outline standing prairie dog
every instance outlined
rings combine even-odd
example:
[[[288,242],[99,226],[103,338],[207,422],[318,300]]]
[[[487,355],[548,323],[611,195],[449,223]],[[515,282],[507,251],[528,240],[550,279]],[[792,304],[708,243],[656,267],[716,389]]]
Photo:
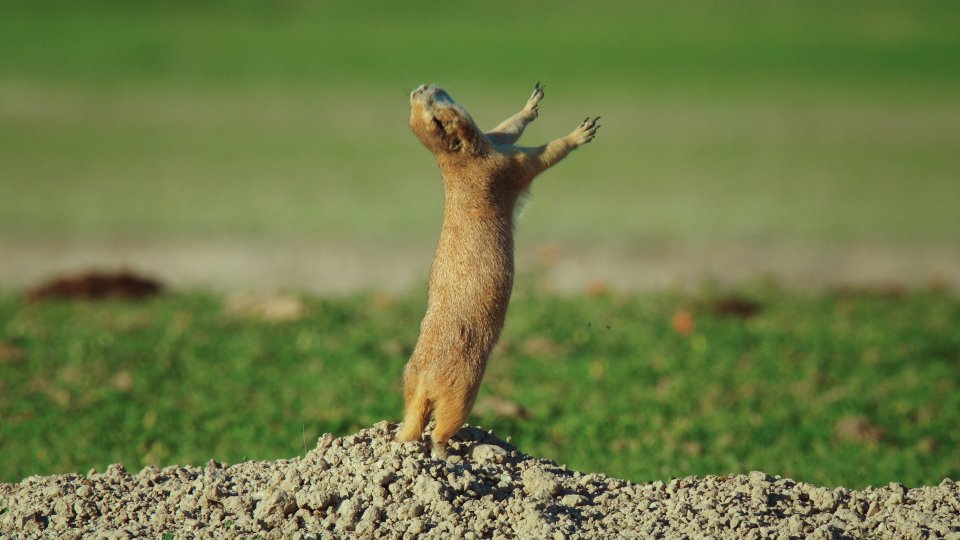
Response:
[[[522,110],[484,134],[466,111],[440,87],[422,85],[411,93],[410,129],[435,156],[443,177],[445,194],[443,227],[430,274],[427,311],[422,322],[418,341],[404,372],[404,419],[396,437],[399,442],[418,440],[432,412],[437,424],[432,433],[433,454],[441,458],[446,455],[446,443],[464,424],[477,395],[488,357],[502,330],[513,283],[514,265],[513,219],[518,198],[527,191],[533,179],[575,149],[591,141],[597,132],[599,117],[585,120],[570,134],[538,147],[513,146],[528,124],[538,116],[539,104],[545,93],[539,82]]]

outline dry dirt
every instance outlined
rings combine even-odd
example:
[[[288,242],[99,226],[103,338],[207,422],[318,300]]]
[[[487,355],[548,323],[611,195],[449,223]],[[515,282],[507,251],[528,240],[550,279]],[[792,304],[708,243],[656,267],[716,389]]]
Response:
[[[58,239],[22,239],[0,235],[0,290],[26,289],[53,277],[90,271],[125,269],[155,278],[175,290],[201,289],[222,292],[249,291],[271,292],[281,290],[334,294],[367,291],[405,292],[425,285],[435,246],[433,240],[415,244],[383,244],[298,240],[238,239],[234,237],[151,240],[139,238]],[[863,287],[897,285],[912,287],[935,285],[960,291],[960,249],[953,245],[892,246],[876,244],[838,245],[834,246],[763,242],[713,243],[706,245],[645,244],[632,246],[563,245],[538,243],[520,238],[516,249],[517,265],[520,274],[534,272],[542,284],[557,292],[578,293],[604,287],[626,291],[637,291],[700,287],[706,279],[730,286],[770,276],[789,288],[810,289],[854,285]]]
[[[396,426],[385,422],[342,439],[325,434],[303,458],[227,465],[211,461],[204,466],[148,467],[133,475],[117,464],[102,472],[28,478],[18,484],[0,484],[0,538],[211,538],[249,536],[268,538],[766,538],[960,538],[960,488],[950,479],[933,486],[908,489],[899,484],[861,490],[829,489],[756,472],[747,475],[694,477],[642,484],[569,470],[563,465],[529,456],[480,428],[465,427],[450,444],[451,456],[445,461],[425,457],[426,444],[417,442],[401,445],[390,442]]]

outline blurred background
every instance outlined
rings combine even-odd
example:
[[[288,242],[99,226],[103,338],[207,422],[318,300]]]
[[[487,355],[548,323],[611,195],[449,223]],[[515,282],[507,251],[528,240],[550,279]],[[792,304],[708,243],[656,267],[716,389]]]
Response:
[[[518,262],[522,270],[537,269],[560,290],[579,290],[600,284],[632,289],[690,285],[706,279],[738,281],[766,275],[799,287],[849,282],[959,285],[960,271],[960,8],[955,2],[606,2],[516,2],[448,3],[257,1],[3,1],[0,10],[0,288],[20,287],[48,275],[94,267],[125,267],[147,272],[179,287],[281,288],[326,292],[375,289],[400,290],[424,284],[442,217],[442,189],[435,163],[407,129],[408,92],[424,81],[442,84],[486,129],[520,109],[537,80],[547,85],[540,118],[529,127],[520,144],[538,145],[569,132],[587,115],[602,115],[603,129],[593,143],[538,179],[518,230]]]
[[[132,466],[298,455],[322,432],[348,433],[400,414],[400,376],[423,312],[426,280],[442,221],[442,184],[434,159],[408,130],[409,92],[421,83],[440,83],[488,129],[521,108],[538,80],[547,86],[540,116],[519,142],[533,146],[566,134],[590,114],[603,117],[598,138],[537,179],[516,233],[519,277],[506,327],[470,420],[510,436],[525,450],[579,468],[636,480],[759,470],[832,485],[930,484],[958,474],[960,304],[944,288],[960,289],[960,6],[950,1],[531,2],[411,3],[407,2],[0,0],[0,449],[0,482],[121,462]],[[156,279],[175,293],[145,302],[31,304],[20,293],[52,278],[123,269]]]

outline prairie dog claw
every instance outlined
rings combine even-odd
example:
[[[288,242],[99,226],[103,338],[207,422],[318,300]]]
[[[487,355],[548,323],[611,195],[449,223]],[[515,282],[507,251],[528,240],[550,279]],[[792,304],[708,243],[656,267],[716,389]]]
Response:
[[[532,112],[534,117],[538,116],[539,110],[539,102],[544,96],[544,86],[539,82],[536,84],[534,89],[524,108],[525,111]]]
[[[598,116],[593,118],[587,117],[571,134],[578,146],[585,144],[593,140],[600,126],[598,123],[600,117]]]

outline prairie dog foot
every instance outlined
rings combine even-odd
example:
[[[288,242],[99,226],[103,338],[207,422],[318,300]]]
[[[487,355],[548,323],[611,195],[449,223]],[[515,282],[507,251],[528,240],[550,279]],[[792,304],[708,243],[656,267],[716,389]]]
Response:
[[[446,444],[439,444],[436,442],[432,442],[432,456],[437,459],[446,460],[447,456],[447,451]]]
[[[534,90],[527,102],[523,110],[528,113],[529,113],[532,118],[537,118],[539,111],[539,102],[544,96],[544,87],[539,81],[535,86]]]
[[[419,440],[421,434],[410,430],[407,426],[405,421],[398,426],[394,436],[394,440],[399,443],[404,443]]]
[[[598,121],[600,117],[599,116],[591,119],[590,117],[586,118],[570,135],[577,146],[585,144],[593,140],[599,127]]]

